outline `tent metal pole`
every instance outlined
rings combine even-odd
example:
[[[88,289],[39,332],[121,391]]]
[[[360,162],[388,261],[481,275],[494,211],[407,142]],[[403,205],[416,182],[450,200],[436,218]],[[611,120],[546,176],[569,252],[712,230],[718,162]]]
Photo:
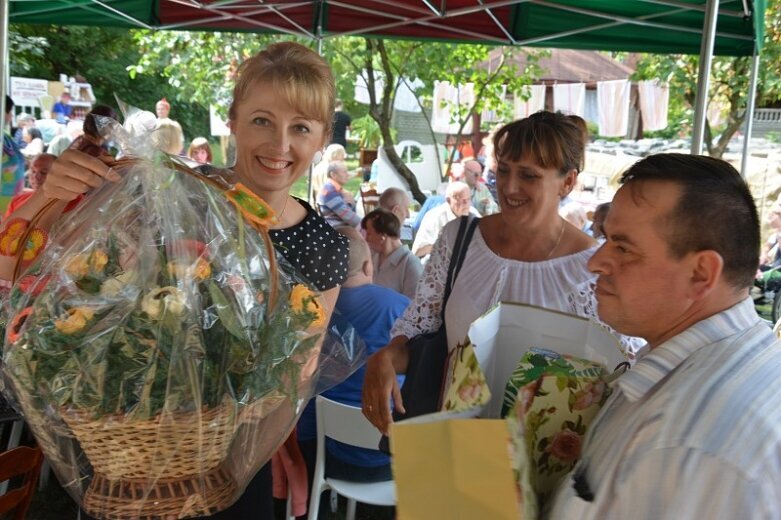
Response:
[[[753,126],[755,104],[759,62],[759,55],[755,46],[752,61],[749,88],[749,93],[746,110],[745,123],[745,130],[743,144],[740,173],[745,179],[747,175],[747,166],[750,142]]]
[[[0,1],[0,61],[2,64],[2,76],[0,79],[0,107],[3,117],[0,127],[0,134],[5,131],[5,115],[6,111],[5,102],[5,97],[9,90],[10,85],[9,54],[8,48],[9,44],[9,1]]]
[[[691,154],[698,155],[702,153],[708,101],[709,81],[713,52],[718,14],[719,0],[707,0],[704,21],[699,61],[698,83],[697,88],[691,149]]]

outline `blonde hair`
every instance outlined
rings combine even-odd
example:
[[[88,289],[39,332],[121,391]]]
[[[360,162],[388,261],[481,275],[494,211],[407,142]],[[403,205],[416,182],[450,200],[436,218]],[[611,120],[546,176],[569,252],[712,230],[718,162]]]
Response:
[[[152,140],[157,148],[162,151],[174,155],[179,154],[183,148],[183,135],[181,126],[177,122],[167,118],[162,118],[157,121],[156,127],[152,135]]]
[[[194,155],[197,150],[205,150],[207,153],[207,162],[210,163],[212,162],[212,153],[211,148],[208,141],[205,137],[195,137],[188,148],[187,155],[190,159],[194,159]]]
[[[325,60],[309,48],[294,42],[279,42],[271,45],[241,64],[233,93],[233,99],[229,111],[229,120],[235,120],[237,107],[247,96],[252,87],[258,82],[268,82],[274,90],[280,92],[291,106],[295,107],[308,118],[323,123],[326,129],[326,135],[330,134],[334,110],[336,90],[332,71]]]

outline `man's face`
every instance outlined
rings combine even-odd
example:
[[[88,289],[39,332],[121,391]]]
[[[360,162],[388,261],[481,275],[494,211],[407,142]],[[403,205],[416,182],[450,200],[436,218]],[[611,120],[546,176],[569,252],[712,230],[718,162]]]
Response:
[[[469,191],[465,189],[466,190],[459,191],[447,197],[447,201],[453,213],[457,216],[467,216],[471,207],[471,197]]]
[[[71,97],[69,94],[65,93],[61,95],[61,102],[66,105],[70,103],[71,99]]]
[[[49,172],[53,163],[53,157],[47,155],[43,155],[37,157],[32,163],[30,167],[30,185],[33,190],[36,190],[40,188]]]
[[[159,102],[156,105],[156,114],[159,119],[167,118],[170,111],[170,107],[167,103]]]
[[[399,220],[402,225],[405,221],[410,215],[409,208],[410,202],[409,198],[405,193],[400,199],[399,203],[394,206],[392,212]]]
[[[661,234],[667,227],[675,224],[663,218],[673,209],[680,196],[680,187],[673,183],[662,181],[642,181],[619,188],[603,225],[607,240],[589,261],[589,269],[599,275],[596,285],[599,318],[621,333],[644,338],[653,346],[658,345],[660,339],[668,339],[668,333],[685,320],[687,311],[692,303],[689,290],[691,281],[689,262],[691,254],[679,259],[672,258],[665,238]]]
[[[478,180],[482,173],[482,169],[478,161],[468,161],[464,166],[463,181],[471,187],[469,188],[474,188],[477,184]]]

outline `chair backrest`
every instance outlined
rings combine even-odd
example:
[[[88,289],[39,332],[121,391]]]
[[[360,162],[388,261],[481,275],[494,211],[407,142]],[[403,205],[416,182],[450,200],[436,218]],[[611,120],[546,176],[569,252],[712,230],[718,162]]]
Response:
[[[18,447],[0,454],[0,482],[19,476],[24,476],[22,486],[11,490],[0,497],[0,515],[14,511],[13,519],[20,520],[25,518],[36,487],[38,477],[43,458],[40,448]]]
[[[360,189],[362,204],[363,204],[364,214],[367,214],[372,211],[378,208],[379,204],[380,195],[376,189],[365,186],[362,185]]]
[[[380,432],[364,417],[360,408],[333,401],[319,395],[316,400],[317,431],[318,437],[322,435],[343,443],[358,447],[376,450],[381,436]]]

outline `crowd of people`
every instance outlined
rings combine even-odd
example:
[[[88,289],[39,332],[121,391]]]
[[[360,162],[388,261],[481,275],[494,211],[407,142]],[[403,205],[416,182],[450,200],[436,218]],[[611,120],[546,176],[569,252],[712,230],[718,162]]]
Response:
[[[781,344],[756,314],[748,294],[759,264],[759,217],[745,181],[727,162],[705,157],[661,154],[639,161],[626,172],[613,202],[596,207],[590,219],[567,201],[583,168],[587,136],[582,118],[544,111],[502,126],[493,134],[486,164],[465,157],[459,175],[447,184],[439,205],[425,208],[414,241],[401,235],[410,220],[410,195],[397,188],[382,192],[377,210],[360,212],[354,196],[345,187],[352,175],[346,165],[345,142],[329,144],[336,105],[334,77],[327,63],[309,48],[290,42],[273,44],[244,62],[239,69],[228,116],[236,144],[237,163],[230,169],[214,169],[208,140],[197,138],[186,153],[202,173],[241,183],[268,203],[278,216],[270,234],[278,251],[325,296],[327,318],[348,323],[364,341],[370,355],[364,367],[325,394],[334,400],[361,407],[366,418],[383,433],[389,433],[393,409],[405,410],[400,390],[410,357],[409,339],[438,330],[444,318],[450,350],[465,338],[469,325],[501,300],[529,304],[586,317],[613,331],[635,366],[619,379],[587,435],[579,463],[546,508],[550,518],[772,518],[781,516],[781,412],[773,403],[781,388]],[[80,145],[56,154],[37,153],[30,161],[29,187],[24,187],[25,156],[9,136],[4,136],[3,196],[10,205],[6,219],[29,219],[51,199],[57,199],[59,213],[37,224],[48,229],[91,188],[119,180],[99,155]],[[327,442],[326,477],[368,482],[393,478],[386,455]],[[259,471],[236,503],[211,518],[273,518],[271,463]],[[478,223],[444,309],[444,288],[461,217]],[[298,444],[312,480],[315,428],[311,404],[298,423]],[[167,100],[156,105],[160,126],[171,131],[158,145],[173,155],[185,152],[180,126],[169,123]],[[313,167],[313,207],[291,194],[291,187]],[[13,258],[0,255],[0,277],[7,285],[13,273]],[[28,148],[38,139],[27,125],[22,134]],[[776,251],[768,247],[764,259],[776,258]],[[336,120],[349,127],[349,117]]]

